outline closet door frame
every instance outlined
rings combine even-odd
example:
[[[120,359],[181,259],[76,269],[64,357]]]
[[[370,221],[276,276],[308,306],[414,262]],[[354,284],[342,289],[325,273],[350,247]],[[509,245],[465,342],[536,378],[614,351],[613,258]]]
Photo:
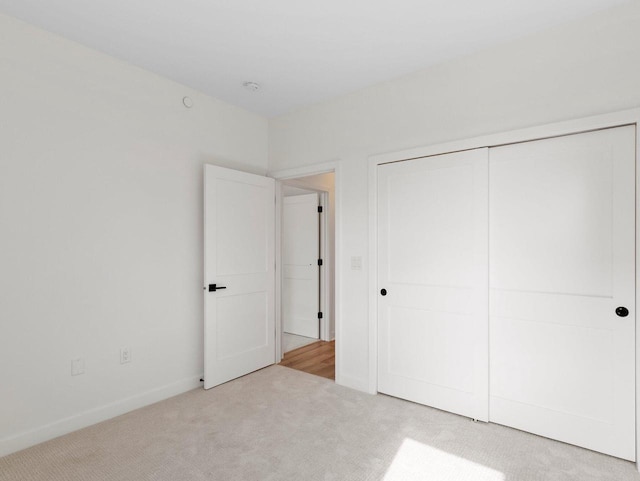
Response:
[[[378,270],[377,227],[377,171],[378,165],[486,147],[490,148],[509,144],[550,138],[622,126],[635,125],[636,132],[636,226],[640,226],[640,197],[638,192],[640,184],[640,133],[637,129],[640,125],[640,108],[611,113],[588,117],[484,136],[381,154],[373,155],[368,158],[369,216],[369,267],[368,271],[369,297],[369,340],[368,392],[375,395],[378,391],[377,381],[378,331],[378,298],[377,294],[378,282],[377,276]],[[640,440],[640,356],[636,355],[636,439]],[[640,298],[640,228],[636,227],[636,303]],[[636,353],[640,351],[640,329],[638,329],[638,316],[636,316]],[[636,442],[636,468],[640,472],[640,442]]]

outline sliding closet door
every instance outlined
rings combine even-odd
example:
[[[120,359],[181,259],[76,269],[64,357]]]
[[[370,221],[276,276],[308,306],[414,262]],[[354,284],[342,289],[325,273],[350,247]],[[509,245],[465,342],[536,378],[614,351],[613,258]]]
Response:
[[[484,421],[488,418],[488,191],[488,149],[468,151],[378,166],[378,339],[378,391]]]
[[[635,263],[635,128],[630,126],[495,148],[490,151],[490,415],[492,421],[630,460],[635,460],[635,295],[634,291]]]

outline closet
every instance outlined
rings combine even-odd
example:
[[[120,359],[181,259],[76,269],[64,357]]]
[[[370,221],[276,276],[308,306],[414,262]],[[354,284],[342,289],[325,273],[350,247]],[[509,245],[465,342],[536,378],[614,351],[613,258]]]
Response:
[[[635,457],[635,126],[627,126],[378,165],[377,169],[378,391],[477,419],[498,423],[634,461]]]

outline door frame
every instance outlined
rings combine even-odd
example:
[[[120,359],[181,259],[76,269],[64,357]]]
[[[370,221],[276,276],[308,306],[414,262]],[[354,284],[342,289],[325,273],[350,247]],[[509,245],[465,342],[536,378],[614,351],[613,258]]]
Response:
[[[275,319],[276,329],[275,351],[277,363],[282,359],[282,345],[281,341],[282,325],[282,189],[282,181],[297,178],[326,173],[334,173],[334,193],[335,197],[334,206],[335,228],[334,226],[335,248],[333,257],[325,265],[332,264],[334,276],[334,303],[335,351],[335,382],[341,384],[341,354],[340,349],[341,327],[341,277],[339,268],[341,256],[341,162],[337,160],[301,167],[268,172],[268,176],[276,180],[275,218],[276,222],[276,237],[275,241],[276,253],[275,307],[276,311]],[[326,300],[329,295],[329,276],[324,275],[322,287],[324,291],[323,296],[324,306],[328,305]],[[327,245],[327,230],[325,227],[323,237],[324,250]],[[328,323],[323,323],[322,335],[326,327],[327,335],[329,330]],[[323,226],[328,224],[327,216],[323,217]],[[315,190],[308,187],[303,187],[308,190]],[[322,252],[326,259],[326,250]]]
[[[369,314],[369,384],[368,392],[375,395],[377,391],[378,324],[377,319],[377,255],[377,167],[382,164],[402,161],[486,147],[491,147],[544,139],[634,124],[636,128],[636,264],[635,289],[636,307],[640,296],[640,229],[640,198],[638,191],[640,184],[640,134],[637,129],[640,125],[640,108],[615,112],[532,127],[414,148],[368,156],[369,224]],[[640,342],[640,333],[638,327],[638,314],[635,318],[636,328],[636,469],[640,471],[640,358],[639,354]]]

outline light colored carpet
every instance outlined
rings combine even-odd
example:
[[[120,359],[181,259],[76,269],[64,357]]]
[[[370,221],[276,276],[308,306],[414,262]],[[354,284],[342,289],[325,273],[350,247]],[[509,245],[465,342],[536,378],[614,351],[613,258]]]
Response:
[[[283,345],[283,352],[286,353],[293,350],[315,342],[320,340],[316,338],[310,338],[293,334],[287,333],[283,333],[282,341]]]
[[[5,481],[109,481],[266,480],[327,481],[331,480],[528,481],[538,480],[615,481],[639,481],[640,477],[631,463],[493,424],[475,423],[465,418],[382,395],[372,396],[341,387],[326,379],[278,366],[273,366],[208,391],[196,390],[82,430],[0,459],[0,480]]]

